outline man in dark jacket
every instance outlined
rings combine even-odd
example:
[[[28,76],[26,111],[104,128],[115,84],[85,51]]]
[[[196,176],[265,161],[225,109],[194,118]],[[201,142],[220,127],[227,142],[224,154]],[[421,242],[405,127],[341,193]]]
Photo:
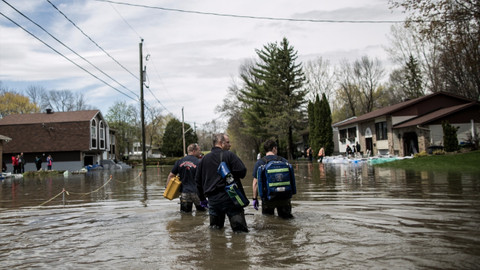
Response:
[[[224,227],[225,215],[228,216],[232,230],[236,232],[248,232],[248,228],[246,222],[243,208],[235,205],[225,190],[226,182],[216,171],[222,161],[226,163],[232,174],[236,184],[245,197],[245,193],[242,185],[240,179],[246,177],[246,168],[242,161],[233,153],[227,150],[231,147],[228,135],[222,133],[214,135],[213,142],[214,146],[210,152],[202,158],[197,168],[196,179],[198,194],[203,206],[208,206],[210,218],[210,227],[220,229]]]

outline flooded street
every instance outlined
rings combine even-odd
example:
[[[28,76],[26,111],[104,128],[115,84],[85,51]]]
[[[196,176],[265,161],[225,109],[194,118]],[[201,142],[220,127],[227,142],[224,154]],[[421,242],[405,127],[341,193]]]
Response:
[[[179,199],[170,201],[162,197],[167,176],[172,166],[149,168],[145,176],[139,167],[128,171],[99,171],[78,175],[3,180],[0,184],[0,265],[3,269],[249,269],[477,269],[480,264],[480,174],[413,172],[372,167],[366,164],[315,164],[299,163],[295,168],[298,194],[292,199],[294,220],[283,220],[276,217],[264,216],[250,206],[246,208],[246,217],[250,233],[233,233],[227,221],[224,230],[210,230],[208,213],[179,213]],[[251,176],[243,181],[248,197],[252,197]],[[250,176],[253,163],[246,163]]]

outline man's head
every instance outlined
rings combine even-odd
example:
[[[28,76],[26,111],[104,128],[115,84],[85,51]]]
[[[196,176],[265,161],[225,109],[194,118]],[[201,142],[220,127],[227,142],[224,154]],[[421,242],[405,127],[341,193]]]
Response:
[[[265,152],[274,152],[276,155],[277,147],[277,143],[275,141],[271,140],[267,140],[264,144],[264,148]]]
[[[196,143],[188,145],[187,149],[188,155],[192,155],[198,157],[201,155],[201,151],[200,146]]]
[[[224,150],[229,150],[231,146],[230,143],[229,136],[223,133],[218,133],[213,136],[213,145],[219,147]]]

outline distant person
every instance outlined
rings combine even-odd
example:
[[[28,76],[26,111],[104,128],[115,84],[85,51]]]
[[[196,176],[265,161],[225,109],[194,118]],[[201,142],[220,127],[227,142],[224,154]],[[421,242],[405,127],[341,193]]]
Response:
[[[323,161],[323,159],[325,155],[324,149],[325,148],[321,147],[318,153],[318,162],[322,163]]]
[[[235,232],[248,232],[248,230],[243,207],[235,204],[225,189],[227,185],[226,180],[217,171],[222,161],[226,164],[236,184],[246,198],[241,179],[245,177],[247,170],[243,162],[239,157],[229,150],[231,146],[229,136],[222,133],[214,134],[213,143],[214,145],[210,153],[206,154],[201,160],[197,169],[196,176],[198,195],[204,207],[208,205],[210,220],[210,228],[223,229],[225,221],[225,215],[228,216],[231,228]]]
[[[15,156],[14,154],[12,157],[12,164],[13,170],[13,174],[18,174],[19,172],[19,155]]]
[[[306,151],[307,158],[309,162],[312,162],[313,156],[312,149],[310,146]]]
[[[351,156],[352,155],[352,151],[351,147],[347,144],[346,149],[347,156]]]
[[[50,154],[49,156],[48,154],[47,159],[47,170],[52,170],[53,160]]]
[[[41,169],[42,159],[38,156],[36,156],[35,159],[35,163],[37,171],[40,171]]]
[[[20,173],[24,173],[25,171],[25,165],[26,163],[23,152],[22,152],[19,157],[19,169]]]
[[[291,199],[292,195],[296,193],[295,180],[294,181],[293,169],[286,159],[280,156],[277,156],[278,151],[276,142],[272,140],[267,140],[264,144],[266,155],[255,163],[253,173],[252,189],[253,193],[253,206],[255,210],[258,210],[259,205],[258,196],[261,195],[262,203],[262,214],[273,215],[276,208],[278,214],[281,218],[288,219],[293,218],[292,212]],[[275,162],[274,166],[267,167],[271,162]],[[273,182],[268,182],[270,178]]]
[[[188,155],[181,159],[175,162],[174,166],[168,176],[167,181],[167,186],[172,177],[179,175],[181,183],[180,208],[181,212],[191,212],[194,204],[197,211],[205,211],[206,209],[201,206],[199,198],[197,194],[197,189],[195,179],[196,170],[199,163],[199,158],[198,158],[201,154],[201,150],[199,145],[195,143],[196,144],[191,144],[187,147],[187,151]]]
[[[361,147],[359,143],[357,141],[356,143],[356,148],[357,154],[358,152],[361,156]]]

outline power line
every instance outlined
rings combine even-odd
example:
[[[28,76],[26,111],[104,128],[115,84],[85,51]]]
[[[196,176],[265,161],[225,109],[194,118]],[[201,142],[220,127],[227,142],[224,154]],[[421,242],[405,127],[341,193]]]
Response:
[[[162,82],[162,78],[160,76],[154,61],[155,58],[154,58],[151,60],[156,77],[161,81],[159,82]],[[173,99],[168,90],[169,89],[165,89],[165,91],[170,99],[179,107],[182,107],[179,105],[178,104],[175,99]],[[149,47],[145,46],[147,50],[147,54],[148,52],[148,48]]]
[[[1,15],[20,28],[29,34],[49,48],[61,56],[81,69],[111,88],[131,99],[135,101],[137,101],[137,99],[131,97],[125,93],[116,88],[87,70],[67,57],[63,54],[55,49],[45,42],[23,27],[1,12],[0,11],[0,15]]]
[[[44,28],[42,26],[35,22],[27,16],[7,2],[6,0],[1,0],[13,9],[18,13],[31,22],[48,34],[48,35],[54,39],[66,48],[92,66],[100,72],[127,90],[134,94],[138,98],[137,94],[126,87],[116,80],[92,63],[65,44],[54,36]]]
[[[119,16],[132,31],[134,32],[141,38],[140,34],[135,30],[121,14],[114,6],[114,5],[110,3],[111,6]],[[163,104],[155,95],[152,91],[148,85],[147,87],[149,91],[157,102],[169,113],[172,114]],[[158,72],[154,63],[153,63],[155,71],[158,77],[160,78],[160,76],[158,74]],[[145,71],[145,74],[148,80],[148,76]],[[147,105],[147,109],[150,110],[150,107],[149,109]],[[147,57],[147,62],[148,60],[148,55]],[[148,54],[148,50],[147,48],[147,52]],[[176,103],[175,100],[174,102]],[[46,0],[48,1],[50,0]]]
[[[129,26],[132,31],[135,32],[138,37],[142,40],[144,39],[140,36],[140,35],[126,20],[121,14],[114,6],[115,5],[111,4],[110,5],[120,17],[127,25],[128,26]]]
[[[186,13],[204,15],[226,17],[245,19],[265,20],[276,21],[304,22],[321,23],[360,23],[364,24],[379,23],[389,23],[387,24],[396,23],[401,23],[405,21],[401,20],[343,20],[321,19],[303,19],[285,18],[258,16],[241,15],[220,13],[195,11],[179,9],[161,7],[145,5],[120,2],[107,0],[95,0],[95,1],[121,5],[145,8],[162,10],[166,11]]]
[[[108,56],[114,61],[121,67],[126,71],[132,75],[132,76],[138,80],[139,80],[138,76],[135,75],[120,63],[114,58],[98,44],[89,36],[79,27],[70,19],[60,10],[49,0],[46,0],[47,2],[61,14],[76,28],[86,37],[100,49]]]

